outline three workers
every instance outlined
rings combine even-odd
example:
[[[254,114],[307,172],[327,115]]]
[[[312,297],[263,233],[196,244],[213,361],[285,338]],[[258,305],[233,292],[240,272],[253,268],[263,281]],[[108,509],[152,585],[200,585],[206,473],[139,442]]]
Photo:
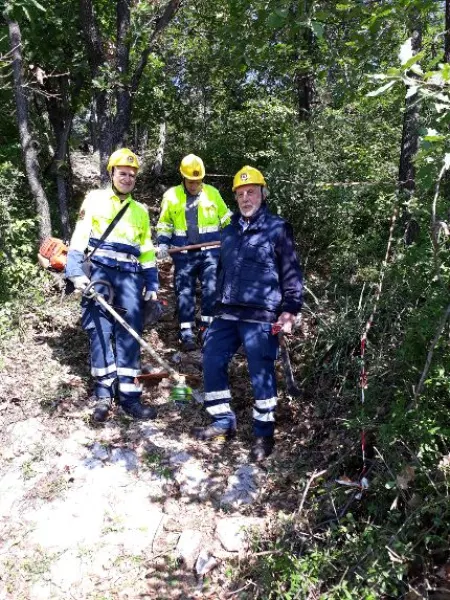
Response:
[[[302,303],[302,274],[295,252],[292,228],[286,221],[270,212],[266,204],[267,186],[262,172],[246,165],[234,177],[232,188],[240,211],[232,216],[217,189],[204,183],[205,169],[202,159],[190,153],[181,161],[180,170],[183,182],[164,193],[157,229],[158,258],[168,258],[170,247],[199,246],[173,254],[180,341],[184,350],[195,350],[195,290],[197,278],[201,281],[202,295],[200,325],[206,332],[203,348],[203,367],[206,410],[212,421],[211,425],[195,429],[195,436],[202,441],[235,435],[236,417],[230,405],[231,394],[228,379],[229,362],[241,344],[245,348],[254,396],[252,460],[262,461],[271,453],[274,443],[274,412],[277,402],[277,393],[274,364],[277,357],[278,341],[274,326],[289,334]],[[110,188],[90,192],[85,198],[70,245],[66,273],[77,289],[84,289],[90,281],[83,270],[85,248],[98,247],[92,259],[92,280],[106,281],[114,291],[114,303],[125,310],[124,317],[133,329],[141,334],[143,300],[156,297],[158,278],[147,210],[131,197],[139,165],[136,156],[127,148],[112,153],[108,164],[111,180]],[[93,417],[98,421],[106,420],[115,393],[124,411],[136,418],[149,419],[155,416],[155,409],[141,404],[141,389],[135,379],[140,372],[140,346],[127,331],[114,321],[92,300],[83,297],[82,326],[90,334],[91,372],[95,380],[96,405]],[[128,207],[107,236],[102,235],[126,203]],[[201,245],[218,241],[221,247],[209,248]],[[103,292],[101,283],[95,291]]]
[[[181,184],[168,190],[163,196],[160,216],[157,226],[158,258],[163,259],[169,256],[169,247],[183,247],[219,241],[221,231],[230,221],[231,214],[217,189],[203,182],[205,175],[205,168],[202,159],[191,154],[184,157],[180,164]],[[172,254],[174,265],[174,279],[179,325],[179,338],[184,351],[195,350],[197,346],[195,333],[196,281],[200,281],[202,294],[201,303],[200,330],[204,332],[212,322],[215,301],[217,265],[220,251],[218,247],[200,247],[195,250],[189,250]]]

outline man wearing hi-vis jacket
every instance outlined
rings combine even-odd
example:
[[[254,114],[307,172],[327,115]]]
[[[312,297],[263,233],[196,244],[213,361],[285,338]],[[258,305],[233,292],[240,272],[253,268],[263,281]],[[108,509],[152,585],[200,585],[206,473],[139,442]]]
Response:
[[[128,204],[127,208],[108,236],[101,242],[92,257],[90,277],[92,281],[102,280],[108,283],[114,294],[114,305],[124,310],[123,318],[139,335],[143,331],[143,302],[151,298],[155,299],[158,286],[155,251],[152,243],[148,211],[143,205],[135,201],[131,195],[139,165],[137,157],[128,149],[124,148],[112,153],[107,168],[111,178],[111,185],[105,189],[88,192],[81,208],[75,230],[70,243],[65,275],[73,282],[75,289],[84,290],[91,281],[83,270],[86,249],[91,250],[97,246],[106,230],[124,206]],[[150,419],[157,415],[154,409],[141,403],[142,388],[135,381],[140,372],[140,345],[131,335],[92,299],[82,297],[82,327],[87,331],[90,340],[91,372],[95,380],[96,403],[93,415],[95,421],[105,421],[111,408],[112,402],[117,393],[120,405],[126,413],[135,418]],[[97,285],[94,290],[102,294],[108,294],[107,286]]]
[[[163,195],[160,217],[157,225],[158,251],[158,258],[168,258],[170,246],[180,247],[220,240],[220,231],[229,224],[231,215],[219,192],[215,187],[203,183],[205,168],[202,159],[190,153],[181,161],[180,170],[183,181],[180,185],[171,188]],[[195,289],[197,278],[201,284],[202,293],[200,327],[204,333],[212,320],[216,289],[219,248],[205,248],[197,250],[190,250],[172,254],[175,272],[175,291],[177,303],[177,310],[180,329],[179,337],[183,350],[193,350],[197,347],[194,334],[195,318]]]

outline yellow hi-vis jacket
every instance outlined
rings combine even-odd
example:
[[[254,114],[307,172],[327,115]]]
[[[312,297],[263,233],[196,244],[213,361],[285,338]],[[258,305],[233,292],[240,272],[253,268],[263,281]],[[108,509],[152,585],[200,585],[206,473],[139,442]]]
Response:
[[[184,246],[188,245],[186,214],[186,193],[183,183],[168,190],[163,196],[160,217],[156,228],[157,232],[158,243],[175,246]],[[203,184],[198,200],[198,215],[199,243],[219,240],[219,231],[229,224],[232,214],[226,205],[217,189],[211,185]]]
[[[94,190],[88,193],[81,207],[78,220],[70,243],[66,271],[66,277],[75,277],[83,274],[82,266],[86,250],[90,251],[95,247],[101,236],[125,203],[129,202],[129,206],[121,218],[93,256],[92,262],[116,268],[123,271],[140,272],[144,275],[147,290],[158,290],[158,282],[155,251],[151,238],[151,231],[148,212],[145,206],[134,200],[130,193],[123,202],[110,187],[103,190]]]

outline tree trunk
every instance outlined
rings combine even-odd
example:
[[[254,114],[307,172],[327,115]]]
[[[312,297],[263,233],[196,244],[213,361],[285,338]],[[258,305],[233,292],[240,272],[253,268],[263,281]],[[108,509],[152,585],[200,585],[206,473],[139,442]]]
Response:
[[[307,26],[301,26],[293,42],[294,50],[293,60],[296,65],[294,72],[293,80],[297,109],[297,117],[300,122],[306,122],[310,120],[313,101],[315,93],[315,82],[312,67],[315,50],[315,44],[313,31]],[[290,8],[290,14],[293,21],[308,21],[311,17],[313,6],[311,0],[295,0]]]
[[[450,60],[450,0],[445,0],[445,24],[444,47],[444,62],[449,64]]]
[[[56,143],[56,148],[53,161],[53,171],[56,178],[61,229],[64,239],[69,239],[71,234],[69,220],[69,204],[72,193],[70,181],[70,170],[68,144],[73,118],[73,111],[70,106],[69,81],[65,76],[57,79],[48,78],[45,82],[45,87],[48,94],[46,100],[47,110],[52,127]],[[83,86],[81,78],[72,90],[72,104]]]
[[[39,220],[39,235],[40,241],[51,235],[51,222],[49,204],[45,193],[39,178],[39,166],[36,149],[36,142],[32,139],[29,128],[28,99],[26,95],[26,89],[23,85],[22,66],[22,51],[21,34],[19,24],[6,17],[8,25],[13,68],[14,87],[16,103],[18,124],[21,146],[24,158],[26,172],[31,191],[36,203],[37,213]]]
[[[151,173],[153,177],[157,178],[161,175],[162,169],[163,161],[166,139],[166,130],[167,132],[166,122],[162,122],[160,125],[159,142],[158,147],[155,158],[152,168]]]
[[[118,98],[117,113],[115,131],[115,138],[116,144],[124,144],[128,138],[130,131],[131,118],[133,106],[133,96],[137,91],[150,54],[157,39],[173,18],[181,5],[181,0],[169,0],[157,21],[153,32],[149,40],[147,47],[142,53],[134,73],[131,78],[131,84],[118,93]],[[126,11],[122,7],[121,11],[122,19],[126,20],[127,15]],[[119,21],[119,9],[118,12],[118,30],[126,24],[126,21],[122,25]],[[128,0],[118,0],[118,9],[120,4],[124,4]]]
[[[100,176],[101,184],[104,185],[109,182],[109,175],[106,168],[109,157],[113,150],[113,128],[110,102],[107,94],[105,91],[101,91],[96,95],[95,102],[97,120],[98,136],[98,145],[100,157]]]
[[[403,126],[398,181],[400,199],[403,205],[411,199],[415,191],[415,170],[413,161],[418,148],[419,112],[416,93],[405,100],[405,108],[403,120]],[[417,221],[413,220],[407,207],[403,209],[402,221],[404,225],[404,231],[405,243],[408,245],[412,243],[417,239],[419,231]],[[414,56],[420,51],[422,42],[422,33],[420,25],[417,21],[412,32],[412,48]],[[413,73],[409,75],[413,78]]]
[[[129,51],[130,53],[129,33],[131,18],[130,8],[131,0],[117,0],[117,67],[121,81],[121,85],[117,91],[117,112],[115,122],[115,129],[114,146],[127,146],[131,116],[131,97],[128,79],[129,75]]]
[[[71,233],[69,218],[69,205],[72,194],[70,182],[70,158],[68,148],[68,141],[72,125],[73,115],[68,115],[64,125],[64,128],[58,141],[57,149],[55,154],[56,172],[56,178],[60,218],[63,237],[67,240],[70,239]]]
[[[79,0],[82,26],[91,73],[92,79],[101,78],[103,66],[117,70],[118,78],[114,92],[110,95],[103,89],[99,89],[95,95],[94,102],[100,155],[101,175],[102,184],[109,180],[105,169],[108,158],[114,147],[127,143],[130,131],[134,95],[137,91],[150,54],[158,37],[175,15],[180,5],[182,0],[169,0],[156,20],[146,48],[142,53],[134,73],[130,74],[129,56],[130,48],[131,0],[116,0],[117,28],[116,53],[115,58],[108,56],[104,49],[104,44],[96,21],[92,0]]]
[[[315,91],[315,85],[314,76],[311,68],[303,67],[295,70],[294,80],[297,104],[297,117],[300,122],[310,121],[312,107]],[[306,54],[308,63],[314,52],[314,37],[311,30],[307,29],[304,33],[302,43],[304,50],[298,54]],[[297,54],[297,63],[300,57]]]
[[[95,116],[98,147],[100,155],[100,173],[101,183],[104,184],[109,181],[109,177],[106,171],[106,165],[113,147],[112,117],[110,103],[106,90],[96,88],[94,93],[93,104]],[[104,51],[102,39],[96,23],[92,0],[80,0],[80,7],[81,19],[89,64],[91,73],[93,79],[101,77],[102,71],[102,66],[107,65],[107,57]]]
[[[89,118],[89,125],[88,125],[90,137],[90,141],[92,146],[93,152],[98,151],[98,133],[97,120],[97,116],[95,112],[95,104],[93,100],[90,105]]]

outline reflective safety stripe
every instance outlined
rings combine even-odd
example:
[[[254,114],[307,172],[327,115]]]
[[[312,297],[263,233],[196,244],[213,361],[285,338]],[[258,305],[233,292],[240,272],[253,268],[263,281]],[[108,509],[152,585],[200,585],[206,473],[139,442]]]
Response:
[[[218,391],[208,392],[205,393],[205,402],[215,400],[229,398],[231,398],[231,394],[229,389],[225,389],[227,390]]]
[[[136,256],[127,253],[119,252],[112,250],[102,250],[100,249],[95,252],[94,256],[102,256],[118,260],[124,262],[137,262]],[[89,247],[89,251],[93,248]]]
[[[229,403],[222,403],[224,404],[215,405],[210,407],[206,407],[207,412],[211,415],[217,415],[227,413],[231,413],[231,409]]]
[[[107,241],[108,243],[112,243],[125,244],[124,240],[122,236],[116,236],[112,233],[108,236]],[[131,247],[134,248],[140,252],[140,245],[137,243],[133,243],[132,241],[128,241],[127,240],[126,245]],[[89,244],[89,248],[91,248],[95,247]]]
[[[92,376],[99,377],[105,376],[111,373],[116,372],[116,366],[114,363],[107,366],[108,367],[99,368],[93,367],[91,368],[91,372]]]
[[[205,226],[203,227],[199,227],[199,233],[209,233],[219,231],[219,227],[217,226]]]
[[[98,381],[97,380],[97,385],[100,385],[108,388],[112,386],[116,380],[116,377],[111,377],[113,378],[102,379]]]
[[[201,315],[201,321],[205,322],[206,323],[211,323],[213,321],[214,317],[210,316]]]
[[[257,408],[261,409],[265,409],[274,408],[277,404],[277,397],[267,398],[269,399],[259,400],[255,400],[255,404]]]
[[[171,231],[174,229],[174,225],[170,223],[167,223],[163,222],[158,224],[157,223],[156,229],[159,231]]]
[[[231,218],[233,213],[232,212],[228,210],[225,214],[220,220],[221,225],[222,224],[227,220]]]
[[[253,418],[256,420],[266,422],[274,422],[275,420],[274,415],[272,411],[267,413],[261,413],[254,409],[253,412]]]
[[[131,383],[120,383],[119,381],[119,390],[120,392],[139,393],[142,391],[142,385],[138,385]]]
[[[185,237],[187,236],[187,231],[185,230],[179,230],[175,229],[174,231],[174,235],[176,236],[180,236]]]
[[[146,269],[156,267],[156,261],[147,261],[149,262],[141,263],[141,267],[144,269]]]
[[[119,368],[121,367],[117,368],[117,372],[118,376],[136,377],[141,374],[141,370],[139,369],[125,368]]]
[[[191,329],[195,324],[195,322],[184,322],[180,323],[180,329]]]

